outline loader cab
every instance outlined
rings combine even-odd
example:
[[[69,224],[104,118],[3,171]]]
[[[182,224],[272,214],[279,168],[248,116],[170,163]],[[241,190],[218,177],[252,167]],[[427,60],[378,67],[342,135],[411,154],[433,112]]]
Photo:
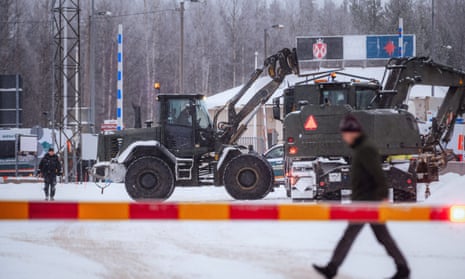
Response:
[[[156,96],[157,98],[160,115],[158,122],[162,129],[162,141],[165,146],[178,157],[191,157],[205,153],[210,151],[214,139],[213,134],[212,122],[210,118],[204,102],[204,96],[199,94],[193,95],[170,95],[165,94]]]

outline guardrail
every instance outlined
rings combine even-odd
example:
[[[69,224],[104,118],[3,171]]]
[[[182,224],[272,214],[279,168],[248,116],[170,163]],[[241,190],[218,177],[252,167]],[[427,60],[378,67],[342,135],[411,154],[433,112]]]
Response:
[[[384,203],[370,204],[331,204],[327,203],[313,204],[286,204],[220,203],[167,203],[155,202],[135,203],[113,202],[48,202],[18,201],[0,201],[0,220],[47,220],[54,219],[77,220],[203,220],[210,221],[245,220],[306,221],[349,221],[358,222],[415,221],[426,222],[435,221],[458,222],[465,222],[465,205],[441,206],[396,205]]]

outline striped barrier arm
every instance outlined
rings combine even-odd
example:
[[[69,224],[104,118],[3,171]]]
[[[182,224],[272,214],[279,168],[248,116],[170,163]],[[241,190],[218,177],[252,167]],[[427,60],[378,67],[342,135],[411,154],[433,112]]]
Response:
[[[147,203],[99,202],[62,202],[0,201],[0,220],[42,220],[53,219],[76,220],[209,220],[214,221],[237,220],[316,221],[351,221],[358,222],[415,221],[427,222],[436,221],[465,222],[465,205],[445,206],[430,206],[379,204],[348,204],[344,205],[323,203],[319,204],[282,204],[272,205],[268,204],[222,203],[161,203],[157,202]]]

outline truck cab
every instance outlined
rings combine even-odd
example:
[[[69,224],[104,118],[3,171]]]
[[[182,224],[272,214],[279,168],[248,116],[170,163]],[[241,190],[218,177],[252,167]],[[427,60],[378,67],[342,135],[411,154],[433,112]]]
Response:
[[[158,95],[157,98],[160,111],[159,118],[155,122],[157,126],[163,127],[162,144],[166,146],[176,157],[188,158],[214,151],[214,134],[213,125],[205,105],[203,95]]]
[[[209,115],[205,105],[203,95],[172,95],[165,94],[157,96],[157,101],[155,104],[155,119],[153,119],[154,124],[141,129],[128,129],[113,132],[107,135],[101,135],[99,138],[99,144],[98,157],[99,161],[106,161],[110,160],[116,156],[119,150],[126,149],[129,145],[135,141],[150,140],[156,139],[177,157],[189,157],[213,151],[213,145],[212,145],[214,129]]]

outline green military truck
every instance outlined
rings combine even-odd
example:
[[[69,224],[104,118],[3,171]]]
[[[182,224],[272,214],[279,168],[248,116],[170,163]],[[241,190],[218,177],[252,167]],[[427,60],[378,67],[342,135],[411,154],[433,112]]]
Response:
[[[168,199],[176,186],[224,185],[228,193],[235,199],[261,199],[272,190],[274,180],[272,167],[262,155],[236,143],[257,111],[273,94],[280,85],[286,75],[293,73],[298,74],[296,50],[283,49],[265,60],[264,65],[253,73],[250,79],[236,95],[232,96],[211,120],[208,114],[201,95],[177,94],[162,94],[157,97],[157,116],[153,127],[123,130],[106,135],[100,135],[98,149],[98,161],[92,169],[92,175],[98,180],[109,182],[123,182],[130,197],[136,200],[149,199]],[[240,109],[236,109],[236,104],[265,70],[272,79],[263,87]],[[222,110],[227,110],[228,120],[220,123],[217,116]]]
[[[435,63],[427,58],[392,58],[386,67],[385,75],[381,83],[375,80],[353,76],[349,82],[338,82],[333,73],[324,73],[286,90],[283,97],[285,151],[288,195],[296,197],[329,200],[339,200],[345,195],[350,193],[350,151],[341,140],[338,128],[341,118],[351,112],[362,122],[365,132],[377,146],[381,154],[384,168],[394,201],[416,201],[416,183],[428,183],[439,180],[438,171],[451,157],[445,147],[451,136],[455,119],[465,111],[464,83],[465,75],[462,71]],[[428,135],[421,135],[415,117],[407,111],[406,101],[411,88],[416,84],[446,86],[449,90]],[[312,161],[312,167],[307,173],[313,183],[299,186],[299,178],[293,175],[293,163],[299,161]],[[280,104],[279,99],[274,99],[274,116],[279,119]],[[394,160],[400,155],[406,156],[408,160]]]

